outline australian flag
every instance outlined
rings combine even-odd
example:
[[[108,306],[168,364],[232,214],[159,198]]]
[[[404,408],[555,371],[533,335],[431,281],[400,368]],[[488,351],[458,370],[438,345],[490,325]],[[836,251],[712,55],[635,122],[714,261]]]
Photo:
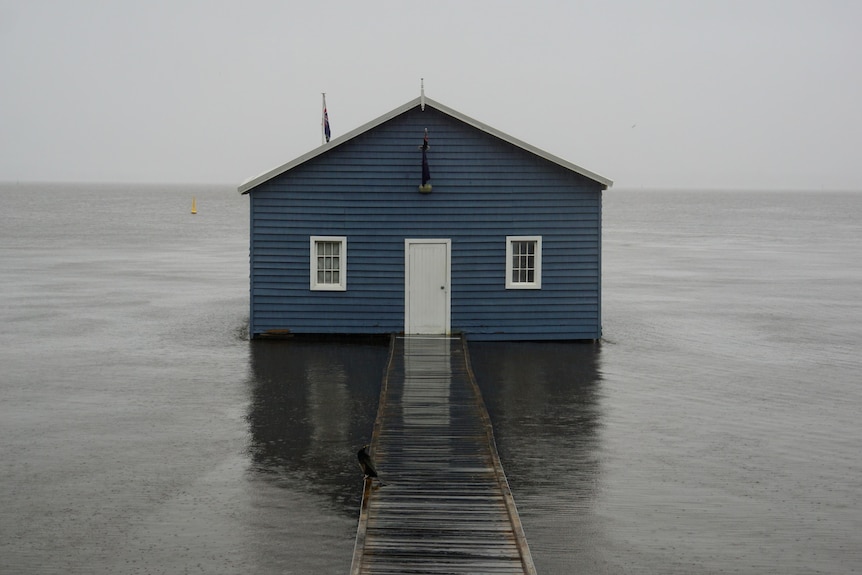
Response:
[[[427,154],[427,150],[429,149],[428,140],[428,133],[427,128],[425,130],[423,143],[421,147],[422,153],[422,185],[425,186],[431,180],[430,171],[428,163]]]
[[[323,128],[324,132],[325,140],[328,143],[330,140],[331,135],[330,126],[328,118],[328,114],[325,102],[325,98],[324,97],[323,116]]]

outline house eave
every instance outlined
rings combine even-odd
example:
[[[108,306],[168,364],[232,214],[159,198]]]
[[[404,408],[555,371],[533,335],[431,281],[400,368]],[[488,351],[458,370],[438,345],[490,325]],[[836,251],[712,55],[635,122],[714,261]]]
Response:
[[[349,141],[355,137],[380,125],[418,106],[432,107],[465,123],[513,145],[599,183],[606,189],[613,185],[613,181],[511,136],[429,98],[420,96],[395,109],[296,158],[287,163],[247,180],[238,187],[239,194],[246,194],[256,187],[324,153]]]

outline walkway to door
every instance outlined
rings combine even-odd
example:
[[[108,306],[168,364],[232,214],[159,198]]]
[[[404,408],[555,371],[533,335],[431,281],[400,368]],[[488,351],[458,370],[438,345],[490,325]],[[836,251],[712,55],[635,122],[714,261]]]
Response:
[[[497,454],[490,421],[469,366],[466,345],[461,339],[438,336],[408,336],[394,338],[374,430],[371,450],[384,484],[365,481],[351,574],[394,573],[535,573],[531,555],[509,487]]]

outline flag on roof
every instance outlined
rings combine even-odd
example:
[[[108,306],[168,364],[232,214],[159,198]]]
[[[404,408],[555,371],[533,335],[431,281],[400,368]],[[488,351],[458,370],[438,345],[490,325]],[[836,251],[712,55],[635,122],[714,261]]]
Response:
[[[327,144],[330,140],[331,134],[330,126],[328,118],[328,113],[325,100],[325,94],[323,94],[323,114],[322,119],[323,133]]]

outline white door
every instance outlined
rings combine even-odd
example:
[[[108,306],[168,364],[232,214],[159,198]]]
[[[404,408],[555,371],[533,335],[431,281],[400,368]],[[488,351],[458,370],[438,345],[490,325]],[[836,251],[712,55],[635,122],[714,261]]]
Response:
[[[448,334],[450,330],[450,257],[451,239],[405,239],[405,334]]]

